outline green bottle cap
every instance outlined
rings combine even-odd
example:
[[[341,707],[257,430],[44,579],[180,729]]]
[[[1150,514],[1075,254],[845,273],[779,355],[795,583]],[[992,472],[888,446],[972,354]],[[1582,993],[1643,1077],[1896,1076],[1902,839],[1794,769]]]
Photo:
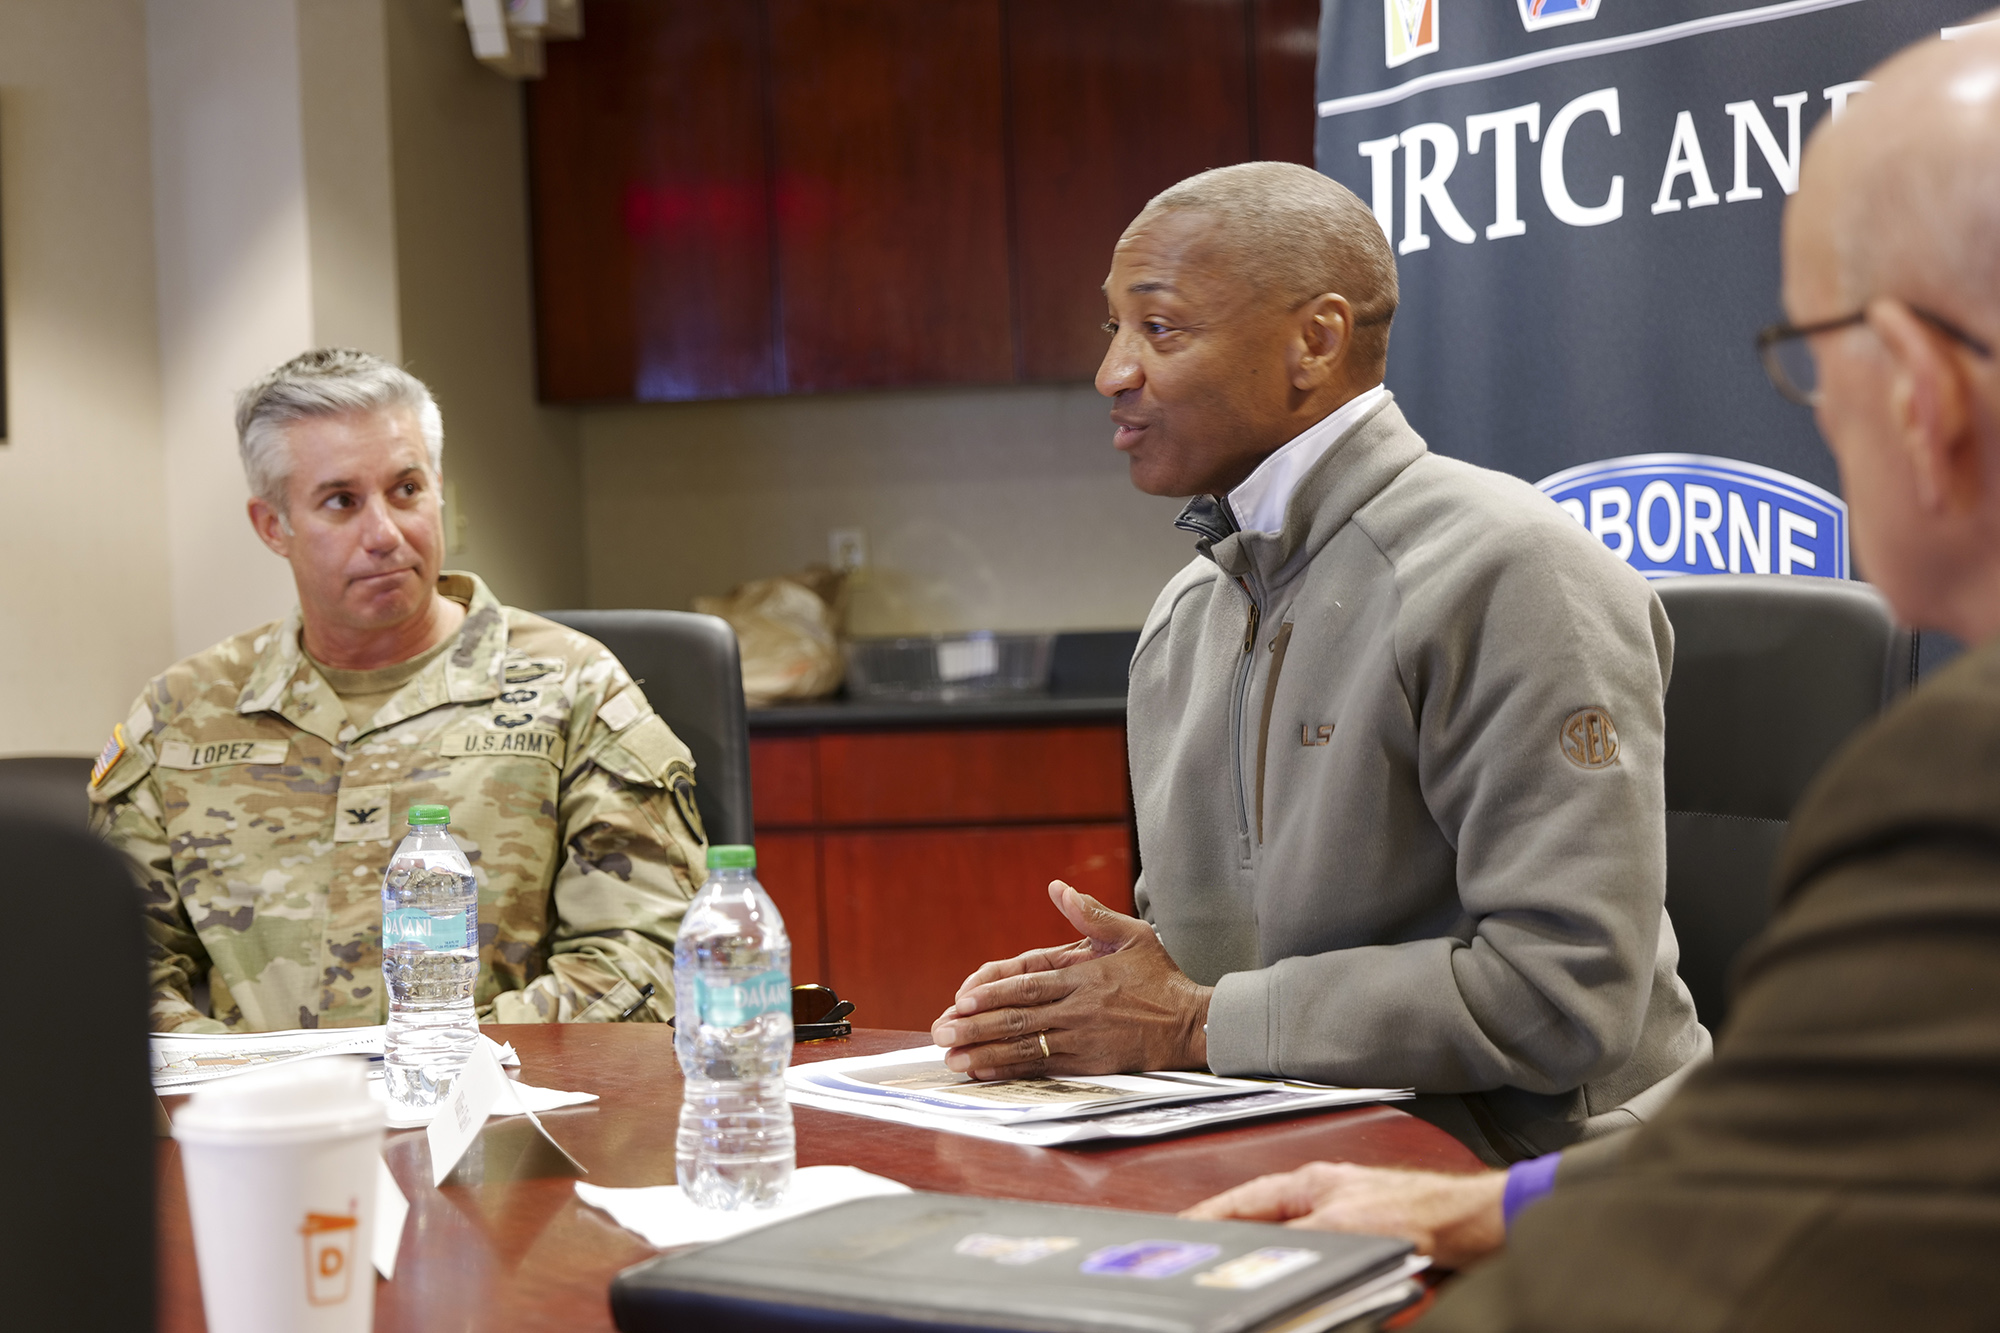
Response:
[[[407,821],[410,826],[441,826],[450,824],[450,812],[448,807],[443,805],[416,805],[409,808]]]
[[[749,845],[725,844],[712,846],[708,849],[707,862],[710,869],[754,869],[756,864],[755,848]]]

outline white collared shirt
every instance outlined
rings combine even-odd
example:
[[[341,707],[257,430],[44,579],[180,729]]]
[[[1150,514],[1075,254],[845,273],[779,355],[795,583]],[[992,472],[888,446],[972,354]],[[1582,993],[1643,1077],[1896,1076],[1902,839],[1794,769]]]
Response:
[[[1227,502],[1240,530],[1275,533],[1281,530],[1287,506],[1301,479],[1360,418],[1373,409],[1390,392],[1380,383],[1353,398],[1270,454],[1246,480],[1228,494]]]

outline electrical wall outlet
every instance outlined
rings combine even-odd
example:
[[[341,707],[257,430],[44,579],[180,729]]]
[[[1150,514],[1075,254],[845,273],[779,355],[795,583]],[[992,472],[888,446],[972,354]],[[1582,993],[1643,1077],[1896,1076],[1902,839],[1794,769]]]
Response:
[[[865,568],[868,562],[866,534],[864,530],[857,528],[831,529],[828,534],[829,566],[836,572],[851,572]]]

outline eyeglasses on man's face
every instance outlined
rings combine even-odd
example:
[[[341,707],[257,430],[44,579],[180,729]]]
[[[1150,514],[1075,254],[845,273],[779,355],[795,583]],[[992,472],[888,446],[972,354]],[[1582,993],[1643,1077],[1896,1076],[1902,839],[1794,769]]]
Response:
[[[1765,371],[1777,391],[1790,401],[1809,408],[1817,405],[1819,390],[1817,365],[1808,340],[1812,337],[1863,323],[1868,316],[1865,308],[1840,317],[1801,326],[1780,322],[1766,327],[1757,335],[1756,346]],[[1911,313],[1940,332],[1985,358],[1994,353],[1987,343],[1943,317],[1918,307],[1908,306]]]

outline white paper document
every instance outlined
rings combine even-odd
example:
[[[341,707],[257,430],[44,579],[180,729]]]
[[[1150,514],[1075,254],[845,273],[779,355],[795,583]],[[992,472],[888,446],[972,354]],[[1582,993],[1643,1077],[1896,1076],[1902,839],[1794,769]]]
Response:
[[[1273,1080],[1227,1078],[1188,1070],[1130,1075],[1027,1079],[978,1084],[943,1068],[944,1049],[930,1046],[795,1066],[786,1072],[788,1097],[797,1105],[1030,1146],[1048,1146],[1109,1138],[1144,1138],[1279,1113],[1332,1108],[1408,1098],[1411,1090],[1338,1088]]]
[[[576,1182],[575,1191],[582,1201],[609,1214],[618,1224],[660,1249],[722,1240],[847,1201],[881,1195],[910,1192],[909,1186],[848,1166],[819,1166],[796,1169],[786,1197],[773,1209],[718,1211],[699,1208],[676,1186],[609,1188]]]
[[[383,1054],[386,1026],[287,1030],[264,1033],[234,1033],[154,1034],[151,1039],[152,1081],[156,1091],[168,1092],[254,1070],[329,1055],[358,1055],[374,1060],[377,1072]],[[503,1066],[519,1066],[519,1059],[512,1046],[495,1043],[481,1035]]]
[[[1428,1256],[1412,1255],[1394,1270],[1342,1292],[1319,1305],[1307,1309],[1271,1329],[1269,1333],[1319,1333],[1348,1324],[1364,1315],[1391,1310],[1416,1299],[1423,1291],[1417,1278],[1433,1263]]]
[[[1264,1090],[1261,1083],[1194,1072],[1023,1079],[979,1083],[946,1068],[942,1048],[923,1048],[795,1066],[789,1073],[792,1085],[830,1096],[848,1098],[862,1103],[901,1106],[990,1123],[1014,1124],[1215,1098],[1223,1095]]]
[[[483,1127],[488,1116],[505,1090],[508,1081],[497,1063],[484,1051],[475,1049],[453,1084],[450,1092],[427,1121],[427,1136],[435,1184],[441,1184]]]

